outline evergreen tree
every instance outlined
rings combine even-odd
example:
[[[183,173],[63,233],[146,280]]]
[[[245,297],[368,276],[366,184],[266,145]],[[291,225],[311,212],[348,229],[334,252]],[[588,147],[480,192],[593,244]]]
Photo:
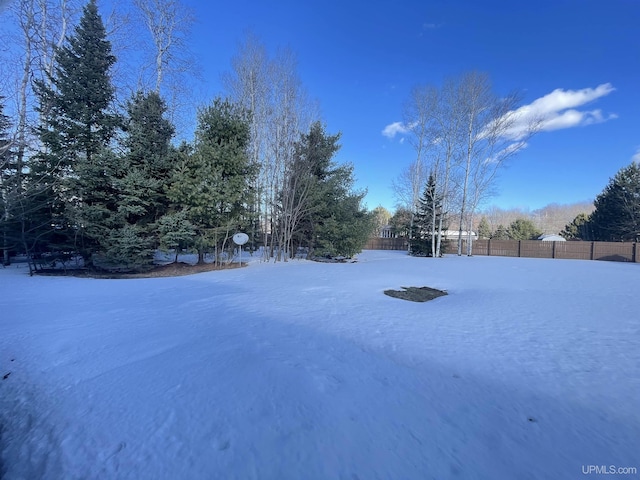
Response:
[[[589,223],[594,236],[594,240],[607,241],[637,241],[640,237],[640,163],[633,162],[628,166],[619,170],[601,194],[594,201],[595,209],[591,215]]]
[[[309,247],[309,257],[334,257],[339,256],[352,257],[362,249],[375,229],[374,215],[361,206],[365,193],[353,191],[353,168],[350,164],[336,165],[332,158],[340,147],[338,143],[341,134],[328,135],[319,121],[312,125],[308,134],[302,135],[295,147],[295,157],[289,181],[288,191],[281,194],[285,204],[283,215],[299,216],[294,226],[294,248],[300,245]]]
[[[119,213],[119,193],[114,181],[121,170],[122,158],[112,151],[105,149],[93,156],[91,163],[81,160],[76,162],[74,169],[74,176],[69,181],[77,195],[77,200],[68,200],[66,206],[66,218],[69,223],[68,227],[71,232],[76,232],[78,237],[71,245],[81,253],[88,266],[112,270],[127,269],[120,266],[120,258],[116,261],[111,261],[109,251],[117,240],[113,232],[123,225],[122,217]]]
[[[19,181],[18,176],[22,173],[17,171],[9,130],[11,123],[9,117],[4,114],[4,104],[1,102],[5,99],[0,96],[0,237],[0,247],[2,250],[2,265],[9,265],[10,257],[10,251],[17,248],[18,231],[14,216],[15,202],[17,194],[19,194]]]
[[[105,211],[114,211],[113,202],[108,199],[113,190],[108,178],[110,167],[104,163],[113,157],[104,153],[115,133],[119,118],[109,111],[114,97],[114,89],[110,80],[109,71],[115,61],[95,0],[90,0],[83,10],[79,25],[63,47],[55,52],[56,66],[49,82],[35,81],[35,89],[39,99],[40,126],[37,131],[45,149],[30,163],[30,185],[34,191],[35,206],[30,211],[32,249],[48,250],[78,248],[84,232],[88,234],[84,241],[82,251],[87,262],[110,224]],[[88,222],[106,222],[94,228]],[[82,210],[88,206],[89,214]]]
[[[333,201],[331,189],[335,182],[336,178],[332,178],[332,173],[340,174],[332,171],[332,158],[340,148],[339,142],[340,134],[328,135],[320,122],[315,122],[307,134],[302,134],[294,147],[294,156],[292,164],[287,170],[287,176],[284,189],[280,194],[280,221],[284,227],[279,229],[287,234],[289,238],[283,238],[282,243],[292,242],[290,255],[294,253],[298,246],[306,246],[309,250],[309,256],[313,256],[316,246],[317,230],[320,223],[327,216],[327,212],[330,207],[327,203]]]
[[[320,257],[351,257],[360,252],[375,229],[375,217],[362,206],[362,201],[367,192],[353,192],[353,168],[351,164],[339,166],[327,172],[320,184],[318,192],[322,192],[322,199],[316,206],[313,215],[315,237],[312,241],[314,255]]]
[[[391,213],[385,208],[381,205],[380,205],[373,209],[372,214],[374,215],[376,230],[376,235],[379,235],[383,228],[388,227],[391,217]]]
[[[439,219],[442,214],[442,197],[437,193],[436,186],[436,179],[434,173],[430,174],[422,194],[418,200],[417,209],[414,216],[413,229],[413,233],[410,243],[410,252],[412,255],[425,256],[435,256],[436,242],[436,229],[439,224]]]
[[[170,143],[174,130],[170,122],[164,118],[166,107],[160,96],[155,91],[148,94],[138,93],[127,104],[127,119],[124,126],[125,136],[123,140],[124,154],[111,164],[118,167],[109,174],[112,183],[113,199],[117,201],[109,223],[109,231],[98,236],[101,249],[100,263],[103,268],[126,270],[141,270],[152,266],[155,248],[159,245],[159,232],[157,223],[168,210],[168,202],[165,192],[168,187],[174,153]]]
[[[487,239],[491,238],[491,233],[492,233],[488,222],[486,218],[486,217],[483,216],[480,221],[478,225],[478,238],[481,239]]]
[[[177,155],[171,143],[175,128],[165,116],[167,109],[166,104],[155,91],[147,94],[137,93],[127,105],[128,116],[125,125],[125,137],[123,143],[125,148],[123,177],[119,178],[118,185],[122,193],[120,205],[128,223],[142,226],[152,234],[152,226],[168,210],[168,202],[165,192],[169,184],[169,180]]]
[[[166,214],[159,219],[158,223],[159,245],[164,252],[173,251],[175,254],[174,262],[177,262],[179,254],[186,249],[195,245],[194,240],[197,229],[189,220],[187,210],[177,210]]]
[[[114,95],[114,88],[111,83],[109,72],[116,59],[111,53],[111,44],[106,38],[106,32],[96,4],[96,0],[90,0],[83,10],[83,14],[73,36],[69,38],[66,45],[56,52],[56,68],[50,80],[51,86],[40,80],[36,81],[36,88],[40,101],[39,111],[43,118],[43,124],[39,130],[40,136],[48,152],[60,167],[72,170],[79,158],[91,163],[92,158],[108,145],[118,124],[118,117],[109,111]]]
[[[199,110],[193,153],[182,156],[182,160],[173,174],[169,194],[171,200],[186,210],[186,217],[195,230],[194,242],[199,254],[199,263],[204,263],[204,253],[214,249],[219,250],[229,245],[229,237],[235,230],[246,227],[250,220],[248,206],[252,204],[251,182],[256,172],[256,166],[250,163],[247,153],[247,147],[249,139],[249,118],[247,112],[226,100],[216,99],[211,105]]]
[[[500,240],[509,240],[510,238],[508,230],[501,224],[499,224],[497,228],[493,234],[492,233],[491,239]]]
[[[531,220],[521,218],[517,219],[511,223],[508,229],[508,237],[513,240],[531,240],[536,239],[542,234],[535,226]]]
[[[391,218],[389,222],[393,229],[396,235],[400,237],[408,237],[411,223],[412,213],[407,209],[403,207],[399,207],[394,213]]]
[[[573,219],[571,223],[567,224],[559,234],[567,240],[591,240],[591,231],[588,214],[580,213]]]

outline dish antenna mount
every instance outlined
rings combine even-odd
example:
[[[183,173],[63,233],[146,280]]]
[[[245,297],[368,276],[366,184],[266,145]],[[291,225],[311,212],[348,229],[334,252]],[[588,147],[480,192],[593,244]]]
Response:
[[[249,237],[246,233],[242,232],[239,232],[234,234],[232,238],[234,243],[239,246],[240,254],[240,267],[242,264],[242,245],[246,244],[248,242],[249,238]]]

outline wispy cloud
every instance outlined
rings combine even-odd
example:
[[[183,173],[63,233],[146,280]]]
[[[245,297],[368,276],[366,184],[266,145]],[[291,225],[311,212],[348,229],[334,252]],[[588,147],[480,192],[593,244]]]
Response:
[[[579,90],[569,90],[557,89],[546,95],[535,100],[531,103],[509,112],[495,124],[509,125],[501,136],[515,142],[519,149],[523,148],[527,145],[519,143],[534,131],[551,131],[602,123],[617,118],[616,113],[603,113],[602,109],[581,109],[586,105],[612,93],[615,89],[609,82],[593,88],[587,88]],[[413,125],[407,125],[401,122],[395,122],[386,126],[382,131],[382,135],[390,139],[408,134]],[[636,161],[640,161],[640,151],[633,157]]]
[[[530,104],[521,107],[507,114],[512,116],[513,123],[506,136],[515,140],[523,138],[530,132],[531,126],[535,124],[538,131],[550,131],[589,125],[603,122],[617,118],[616,114],[604,114],[601,109],[583,110],[578,108],[608,95],[616,89],[609,82],[593,88],[587,88],[579,90],[569,90],[557,89],[550,93],[535,100]]]
[[[632,156],[631,160],[636,163],[640,164],[640,147],[638,147],[635,154]]]
[[[441,23],[427,22],[423,22],[421,26],[421,30],[419,31],[418,36],[420,38],[424,36],[426,31],[427,32],[435,30],[439,29],[444,25]]]
[[[512,156],[516,154],[530,145],[524,141],[517,141],[510,144],[505,147],[500,151],[494,154],[485,160],[485,163],[489,164],[503,162],[507,158]]]
[[[409,129],[401,122],[395,122],[388,125],[382,130],[382,134],[388,138],[392,139],[398,134],[402,135],[408,133]]]

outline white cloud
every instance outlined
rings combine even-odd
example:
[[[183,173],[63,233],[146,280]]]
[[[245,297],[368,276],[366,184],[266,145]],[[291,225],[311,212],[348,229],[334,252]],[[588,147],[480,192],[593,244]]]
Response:
[[[388,138],[393,139],[396,135],[401,134],[405,134],[409,132],[409,129],[401,122],[395,122],[388,125],[382,130],[382,134]]]
[[[546,95],[535,100],[531,103],[509,112],[501,119],[500,124],[511,124],[504,134],[507,139],[513,140],[516,144],[527,137],[531,131],[551,131],[601,123],[617,118],[615,113],[604,114],[601,109],[585,110],[579,108],[589,103],[608,95],[616,89],[609,83],[605,83],[593,88],[587,88],[579,90],[569,90],[557,89]],[[382,134],[391,140],[397,135],[407,135],[414,124],[406,125],[401,122],[395,122],[388,125],[382,130]],[[640,151],[635,157],[640,155]]]
[[[510,157],[515,154],[528,147],[530,145],[524,141],[516,141],[506,146],[500,151],[489,157],[485,159],[485,164],[490,164],[494,163],[503,162],[506,158]]]
[[[578,110],[578,108],[607,95],[616,90],[609,82],[593,88],[587,88],[579,90],[568,90],[558,89],[508,114],[514,117],[513,124],[506,136],[516,140],[524,137],[534,123],[539,131],[550,131],[599,123],[617,118],[617,114],[603,114],[602,110]]]
[[[638,147],[635,154],[632,156],[631,160],[636,163],[639,163],[640,165],[640,147]]]

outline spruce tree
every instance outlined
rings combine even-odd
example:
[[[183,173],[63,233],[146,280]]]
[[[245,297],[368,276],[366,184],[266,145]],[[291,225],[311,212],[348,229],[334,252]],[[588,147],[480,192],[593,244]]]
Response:
[[[492,233],[488,222],[486,218],[486,217],[483,216],[480,221],[478,225],[478,238],[481,239],[487,239],[491,238],[491,233]]]
[[[589,220],[589,216],[585,213],[580,213],[573,219],[571,223],[567,224],[559,234],[567,240],[591,240],[591,230]]]
[[[311,127],[308,133],[300,135],[294,146],[294,157],[290,168],[286,169],[287,177],[283,189],[280,193],[280,222],[289,225],[289,229],[280,228],[284,231],[288,230],[289,238],[281,238],[282,243],[292,242],[290,255],[294,255],[297,248],[303,246],[309,248],[309,255],[313,256],[316,244],[318,225],[328,214],[333,196],[330,191],[332,158],[340,148],[339,142],[340,134],[328,135],[320,122],[315,122]]]
[[[417,208],[414,216],[413,231],[410,242],[410,251],[412,255],[425,256],[434,256],[436,245],[436,228],[439,223],[439,219],[442,214],[442,197],[437,193],[435,176],[432,172],[429,176],[422,194],[418,200]]]
[[[108,235],[100,235],[101,264],[105,268],[123,270],[141,270],[152,267],[155,249],[159,244],[159,227],[157,223],[168,210],[168,201],[166,196],[172,165],[172,157],[176,156],[171,145],[174,128],[164,116],[166,109],[165,103],[156,92],[146,94],[138,93],[127,104],[127,117],[124,125],[123,154],[112,162],[117,167],[111,173],[110,178],[113,194],[117,204],[113,212]]]
[[[407,209],[403,207],[399,207],[394,213],[391,218],[389,223],[392,227],[395,234],[400,237],[408,237],[410,228],[411,222],[412,213]]]
[[[4,114],[4,106],[3,102],[4,98],[0,96],[0,242],[0,249],[2,249],[2,265],[8,265],[9,263],[11,250],[17,248],[18,231],[15,219],[15,203],[16,197],[19,193],[19,181],[18,176],[22,173],[17,171],[9,130],[11,123],[9,117]]]
[[[618,171],[601,194],[596,199],[594,203],[596,208],[590,217],[589,225],[594,235],[594,240],[607,241],[638,241],[640,237],[640,164],[634,162]]]
[[[204,263],[204,253],[213,250],[218,251],[230,243],[230,236],[236,229],[243,229],[247,226],[249,207],[252,203],[253,193],[250,186],[258,168],[251,163],[247,153],[247,147],[249,140],[249,117],[246,111],[226,100],[216,99],[212,104],[200,110],[198,114],[198,122],[193,150],[190,154],[183,154],[182,159],[173,173],[169,194],[170,200],[186,211],[186,217],[194,229],[193,239],[198,252],[198,263]]]
[[[82,159],[88,162],[106,146],[114,135],[118,120],[117,116],[108,111],[114,98],[114,88],[111,83],[109,72],[116,59],[111,53],[111,44],[106,38],[106,32],[96,4],[96,0],[91,0],[84,8],[79,24],[65,45],[55,53],[56,67],[50,80],[51,86],[42,81],[36,81],[36,88],[40,101],[39,111],[43,119],[43,124],[39,130],[40,136],[48,152],[61,167],[73,170],[76,162]]]
[[[491,237],[491,239],[496,240],[508,240],[510,239],[508,230],[501,224],[499,224],[495,231],[493,233]]]
[[[108,164],[114,158],[106,152],[120,119],[109,111],[115,94],[108,72],[115,62],[95,0],[90,0],[83,10],[83,14],[78,25],[63,47],[55,52],[56,66],[49,82],[35,81],[35,89],[39,99],[40,126],[38,132],[44,148],[31,164],[31,185],[38,191],[37,206],[33,209],[34,235],[40,249],[80,249],[87,261],[99,247],[113,221],[110,217],[117,208],[111,198],[113,187],[109,177],[114,167]]]
[[[537,239],[542,233],[535,226],[531,220],[520,218],[522,219],[517,219],[511,223],[507,231],[509,239],[516,240],[530,240]]]
[[[362,204],[366,192],[358,192],[353,190],[353,166],[349,164],[337,166],[331,164],[323,180],[320,184],[321,200],[318,205],[318,209],[314,211],[313,216],[315,238],[310,239],[313,243],[315,255],[319,257],[345,257],[349,258],[360,252],[375,230],[375,220],[374,215],[366,210]]]
[[[362,207],[362,201],[366,193],[353,191],[353,166],[349,164],[337,165],[332,159],[340,147],[338,143],[341,134],[328,135],[320,122],[315,122],[307,134],[303,134],[295,146],[295,156],[289,183],[289,192],[283,192],[282,197],[292,199],[291,208],[283,208],[283,214],[287,215],[302,212],[294,232],[293,252],[299,246],[309,247],[309,256],[328,257],[344,256],[351,257],[361,250],[375,229],[375,216]],[[299,175],[304,175],[305,179],[299,180]]]

